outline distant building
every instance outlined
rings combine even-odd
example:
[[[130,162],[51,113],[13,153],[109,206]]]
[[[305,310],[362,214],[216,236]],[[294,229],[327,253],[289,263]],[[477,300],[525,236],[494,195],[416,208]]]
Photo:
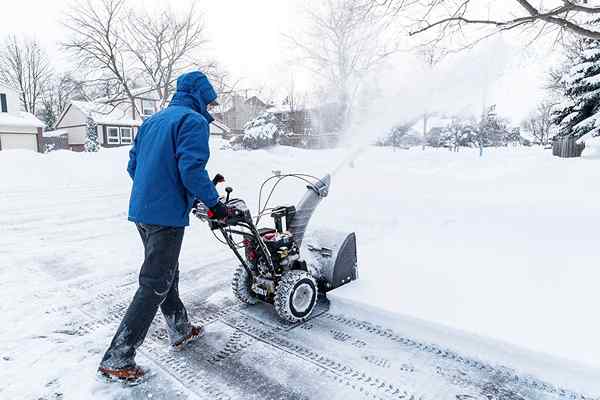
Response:
[[[131,145],[144,119],[159,111],[161,101],[156,92],[148,88],[144,88],[133,91],[136,107],[132,107],[131,100],[124,98],[101,98],[92,102],[72,101],[59,118],[55,126],[57,130],[66,131],[68,148],[75,151],[83,151],[87,135],[87,122],[90,117],[97,125],[99,142],[102,147],[114,147]],[[226,136],[230,131],[226,124],[216,120],[210,127],[211,134]]]
[[[231,134],[239,134],[243,133],[243,128],[245,124],[269,108],[270,106],[256,96],[253,96],[248,98],[238,95],[233,95],[230,100],[226,111],[213,115],[229,128]]]
[[[103,103],[94,102],[72,101],[59,118],[55,127],[58,130],[67,131],[68,148],[75,151],[83,151],[87,136],[87,122],[90,117],[97,125],[99,144],[104,147],[114,147],[126,145],[131,145],[139,127],[144,122],[140,119],[134,119],[126,108]]]
[[[0,84],[0,150],[17,149],[26,149],[38,152],[43,151],[42,138],[43,131],[45,125],[32,114],[20,110],[18,93],[13,89]]]
[[[281,104],[283,105],[272,106],[267,109],[267,112],[273,114],[287,133],[285,138],[281,143],[299,147],[319,148],[334,147],[339,139],[340,124],[339,113],[339,108],[334,104],[325,104],[310,108],[298,106],[293,107],[289,104]]]

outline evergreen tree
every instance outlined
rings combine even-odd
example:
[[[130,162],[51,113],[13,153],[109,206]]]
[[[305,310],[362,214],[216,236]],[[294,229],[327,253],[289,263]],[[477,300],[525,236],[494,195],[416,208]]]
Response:
[[[90,117],[88,117],[86,123],[86,141],[84,146],[85,152],[98,152],[100,148],[98,139],[97,126],[96,122]]]
[[[554,114],[554,121],[560,128],[559,135],[563,137],[570,136],[578,138],[589,133],[596,135],[600,129],[600,40],[581,39],[575,47],[578,54],[571,57],[572,65],[562,77],[559,83],[566,101],[558,107]]]

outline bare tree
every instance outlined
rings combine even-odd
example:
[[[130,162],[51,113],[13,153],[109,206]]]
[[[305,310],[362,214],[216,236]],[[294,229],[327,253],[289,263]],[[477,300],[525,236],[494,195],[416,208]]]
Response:
[[[296,85],[296,79],[293,73],[290,77],[289,81],[285,88],[284,97],[283,103],[289,107],[290,112],[292,115],[297,111],[303,110],[306,107],[307,99],[306,93],[299,91]]]
[[[361,79],[375,67],[380,65],[384,59],[398,50],[398,45],[385,41],[385,31],[389,26],[388,16],[363,0],[324,0],[320,10],[306,10],[309,21],[309,26],[306,32],[298,37],[287,36],[292,45],[303,54],[304,65],[321,78],[330,91],[335,101],[339,105],[342,126],[348,121],[355,95],[360,87]]]
[[[66,49],[71,51],[79,58],[79,67],[98,72],[92,79],[99,85],[109,88],[114,99],[125,98],[131,103],[132,115],[141,114],[137,108],[133,93],[134,80],[132,63],[127,53],[127,45],[123,38],[123,27],[126,10],[125,5],[125,0],[100,0],[100,2],[93,2],[89,0],[83,0],[71,7],[63,24],[71,31],[72,37],[62,44]]]
[[[205,62],[197,61],[193,65],[205,73],[209,79],[218,96],[218,103],[220,104],[211,111],[215,114],[223,114],[227,109],[233,105],[234,98],[238,93],[239,80],[234,80],[229,71],[225,68],[217,60],[209,60]]]
[[[543,146],[547,146],[552,131],[553,123],[553,111],[556,103],[551,101],[544,101],[538,105],[535,111],[531,113],[522,123],[522,128],[530,132],[534,136],[535,142]]]
[[[156,92],[157,96],[161,99],[160,108],[164,107],[170,97],[174,81],[179,73],[193,64],[191,53],[206,43],[204,28],[200,18],[193,4],[180,18],[171,11],[162,11],[159,15],[139,14],[133,11],[129,12],[128,20],[123,35],[123,41],[128,51],[139,64],[140,68],[140,74],[144,79]]]
[[[51,74],[51,70],[46,53],[35,39],[26,39],[20,40],[14,35],[10,35],[5,43],[5,49],[0,52],[0,81],[6,85],[14,88],[18,91],[20,103],[24,111],[35,114],[45,85]]]
[[[434,46],[427,46],[429,47],[424,47],[418,52],[420,57],[421,58],[428,73],[431,74],[441,59],[443,53]],[[423,115],[423,133],[424,139],[429,130],[428,125],[428,120],[436,114],[435,110],[430,110],[431,99],[433,95],[433,88],[428,84],[426,85],[427,91],[427,100],[425,104]],[[422,149],[425,150],[427,141],[423,140]]]
[[[44,88],[41,98],[41,102],[43,109],[40,113],[48,127],[52,128],[61,114],[68,106],[71,100],[78,99],[86,99],[85,89],[83,83],[73,78],[70,73],[62,73],[64,74],[52,76],[49,80]]]
[[[600,15],[600,7],[588,5],[588,0],[564,0],[558,1],[540,0],[536,1],[524,0],[514,0],[495,2],[497,5],[506,9],[501,11],[497,6],[490,14],[490,8],[486,9],[481,7],[481,2],[469,0],[364,0],[370,4],[384,8],[393,14],[406,13],[416,13],[416,21],[412,26],[410,34],[414,35],[429,32],[433,34],[433,41],[439,41],[454,34],[463,35],[466,27],[470,25],[483,27],[488,29],[478,39],[502,31],[510,30],[522,27],[537,29],[533,39],[553,28],[561,35],[566,32],[594,39],[600,39],[600,31],[588,22]]]

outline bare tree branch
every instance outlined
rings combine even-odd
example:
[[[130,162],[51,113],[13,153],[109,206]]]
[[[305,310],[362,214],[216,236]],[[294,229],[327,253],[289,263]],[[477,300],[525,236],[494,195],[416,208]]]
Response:
[[[504,2],[497,2],[496,9],[491,15],[481,8],[481,4],[470,0],[364,0],[378,7],[383,8],[393,15],[421,15],[410,27],[410,36],[418,35],[428,32],[432,33],[435,37],[434,41],[440,41],[454,35],[462,35],[464,26],[474,26],[487,27],[493,33],[541,24],[554,26],[559,29],[559,37],[563,31],[577,35],[594,39],[600,39],[600,31],[590,22],[600,14],[600,7],[587,5],[587,0],[538,1],[534,2],[529,0],[512,0]],[[502,7],[508,7],[511,11],[502,13],[497,10],[498,4]],[[489,36],[491,32],[487,32],[483,36]]]
[[[322,8],[317,10],[305,10],[311,26],[300,37],[286,36],[293,48],[302,54],[301,62],[304,66],[318,75],[331,92],[335,100],[341,108],[342,125],[348,121],[354,97],[363,77],[399,49],[398,44],[385,41],[386,32],[391,20],[387,12],[381,12],[379,6],[363,0],[325,0],[322,4]]]
[[[161,100],[160,108],[164,107],[170,97],[173,82],[179,73],[193,64],[190,54],[206,43],[204,28],[200,18],[193,5],[184,13],[185,17],[180,18],[170,11],[164,11],[157,16],[146,14],[139,15],[132,11],[130,12],[124,33],[124,42],[129,53],[139,62],[141,69],[140,73],[144,78],[154,89]]]
[[[112,94],[116,97],[124,95],[130,100],[133,118],[141,114],[135,101],[135,97],[132,91],[134,79],[130,60],[125,55],[125,44],[122,38],[122,28],[125,10],[125,0],[101,0],[100,4],[89,0],[85,0],[72,7],[68,13],[64,22],[65,27],[71,31],[72,37],[67,41],[63,43],[63,47],[72,52],[79,57],[81,66],[97,71],[109,81],[117,81],[117,92]]]
[[[51,75],[51,68],[46,54],[37,41],[28,39],[20,40],[14,35],[10,35],[5,43],[5,49],[0,52],[0,81],[6,85],[16,89],[19,94],[19,100],[24,111],[35,114],[41,98],[43,90]]]

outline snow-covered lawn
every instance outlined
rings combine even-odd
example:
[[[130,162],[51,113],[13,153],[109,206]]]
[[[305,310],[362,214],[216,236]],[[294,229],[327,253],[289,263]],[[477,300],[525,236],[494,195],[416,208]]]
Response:
[[[452,153],[445,150],[398,150],[369,147],[348,163],[349,149],[306,151],[283,147],[249,152],[224,150],[215,142],[208,170],[224,173],[236,196],[244,198],[255,210],[259,184],[275,170],[323,175],[342,166],[333,177],[331,192],[315,214],[312,225],[357,231],[360,273],[359,280],[333,293],[332,304],[352,304],[363,313],[371,307],[453,328],[449,332],[462,331],[556,357],[553,361],[540,355],[540,360],[560,366],[562,358],[600,369],[600,323],[596,313],[600,302],[599,240],[600,212],[600,160],[587,158],[563,160],[539,149],[499,149],[487,151],[482,159],[475,150]],[[71,305],[89,300],[84,282],[120,284],[135,280],[141,256],[139,238],[126,216],[130,182],[125,170],[128,149],[104,150],[97,154],[79,154],[63,151],[43,155],[22,151],[0,151],[0,314],[0,382],[12,382],[6,395],[38,393],[40,389],[20,378],[23,373],[52,377],[77,366],[91,375],[112,332],[104,329],[71,342],[54,335],[49,342],[39,339],[77,323],[81,316]],[[214,240],[205,225],[194,220],[184,243],[182,267],[229,256],[228,250]],[[305,189],[302,184],[288,182],[275,195],[272,204],[295,204]],[[96,390],[80,384],[75,376],[72,383],[84,393]],[[52,384],[42,380],[48,392],[52,393]]]

